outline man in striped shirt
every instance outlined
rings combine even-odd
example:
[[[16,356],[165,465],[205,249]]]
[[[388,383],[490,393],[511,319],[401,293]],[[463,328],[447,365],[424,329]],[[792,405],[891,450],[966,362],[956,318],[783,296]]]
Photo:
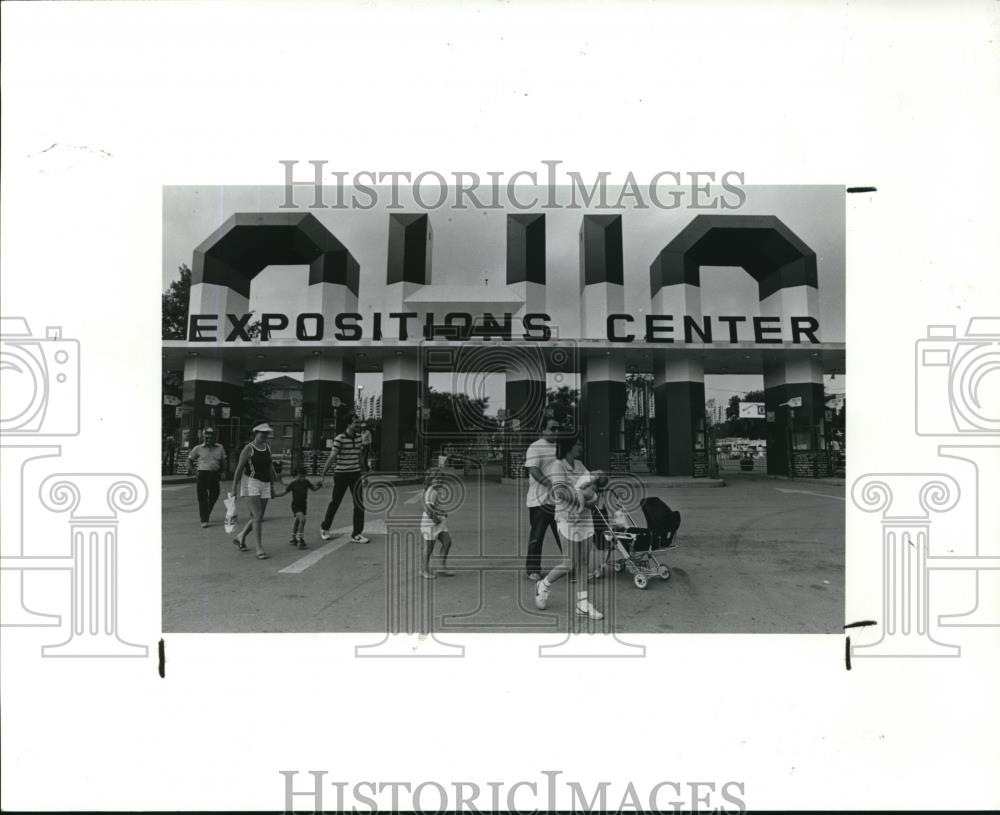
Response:
[[[321,525],[321,537],[325,540],[331,539],[330,529],[335,515],[345,494],[350,491],[353,502],[353,527],[351,541],[355,543],[368,543],[369,539],[363,535],[365,517],[360,479],[363,471],[367,469],[367,462],[363,460],[361,438],[359,432],[359,424],[356,417],[350,416],[345,432],[335,437],[331,453],[324,465],[320,479],[324,478],[332,467],[334,483],[332,496]]]

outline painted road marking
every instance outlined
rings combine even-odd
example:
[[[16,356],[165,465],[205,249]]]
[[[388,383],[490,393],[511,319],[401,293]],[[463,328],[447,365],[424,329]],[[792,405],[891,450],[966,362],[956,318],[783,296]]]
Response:
[[[836,500],[845,501],[845,497],[833,495],[811,491],[790,489],[775,488],[777,491],[788,494],[790,493],[810,495],[815,496],[829,498]]]
[[[181,484],[183,485],[167,486],[162,487],[162,491],[175,491],[189,488],[192,485],[186,484]]]
[[[303,572],[328,555],[339,550],[351,542],[349,535],[353,529],[352,525],[330,530],[334,536],[343,539],[329,541],[323,546],[313,551],[280,570],[278,574],[297,574]],[[366,531],[369,535],[378,534],[386,534],[385,521],[377,520],[366,526]]]

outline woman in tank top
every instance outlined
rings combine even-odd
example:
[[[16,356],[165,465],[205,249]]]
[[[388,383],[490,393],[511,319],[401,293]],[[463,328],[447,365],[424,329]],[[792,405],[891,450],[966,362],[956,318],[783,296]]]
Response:
[[[269,558],[262,545],[262,521],[267,502],[272,496],[272,483],[278,480],[273,465],[270,448],[266,441],[273,431],[266,422],[253,427],[254,438],[241,452],[234,475],[232,494],[247,498],[249,507],[250,519],[233,543],[243,552],[249,551],[245,541],[251,530],[255,532],[256,557],[261,560]],[[236,491],[243,476],[242,490]]]

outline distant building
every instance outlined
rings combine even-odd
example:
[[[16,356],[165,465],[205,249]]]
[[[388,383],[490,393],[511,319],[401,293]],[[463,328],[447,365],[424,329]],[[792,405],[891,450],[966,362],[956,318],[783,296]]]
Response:
[[[355,402],[355,414],[360,418],[364,420],[378,420],[382,418],[382,403],[381,394],[373,394],[362,397]]]
[[[706,415],[709,425],[720,425],[724,423],[725,419],[725,413],[724,406],[718,403],[716,399],[713,398],[706,401]]]

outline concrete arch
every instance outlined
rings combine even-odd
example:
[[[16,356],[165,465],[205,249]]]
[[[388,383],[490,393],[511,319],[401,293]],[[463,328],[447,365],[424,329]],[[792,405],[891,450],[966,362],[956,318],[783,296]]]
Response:
[[[791,319],[806,320],[808,325],[818,329],[819,303],[816,253],[776,216],[699,214],[659,252],[650,267],[652,313],[673,315],[676,322],[692,320],[707,329],[708,319],[702,317],[700,267],[704,266],[733,266],[743,268],[757,283],[761,320],[788,325]],[[823,382],[820,364],[811,355],[790,361],[783,356],[765,358],[763,368],[765,399],[768,473],[815,474],[824,458]],[[662,474],[677,475],[702,474],[707,463],[704,405],[704,359],[696,352],[667,353],[654,353],[654,391],[659,429],[657,437],[657,468]],[[795,411],[787,406],[792,399],[800,402]]]
[[[325,283],[343,285],[357,297],[359,285],[359,265],[345,246],[310,213],[239,213],[232,216],[193,251],[192,285],[208,284],[226,287],[245,297],[249,297],[251,280],[269,265],[310,265],[309,286]]]
[[[745,269],[758,283],[759,298],[762,302],[782,289],[801,286],[818,288],[816,254],[777,217],[741,215],[699,215],[663,248],[650,267],[651,295],[655,296],[662,287],[682,284],[700,287],[700,268],[705,265],[724,266],[737,266]]]

